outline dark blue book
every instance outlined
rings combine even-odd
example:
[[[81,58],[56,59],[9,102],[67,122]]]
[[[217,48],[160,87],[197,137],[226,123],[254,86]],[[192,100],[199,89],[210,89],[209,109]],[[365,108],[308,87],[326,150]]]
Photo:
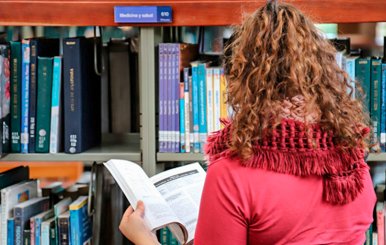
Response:
[[[35,152],[36,138],[36,128],[37,98],[37,81],[38,61],[38,57],[53,57],[59,55],[59,39],[52,39],[36,38],[30,40],[30,46],[31,50],[30,57],[30,78],[29,101],[29,146],[28,144],[29,152],[31,153]]]
[[[100,144],[101,138],[101,78],[96,74],[94,66],[94,40],[82,37],[77,38],[67,38],[63,40],[63,64],[64,116],[64,144],[66,153],[80,153],[92,147]],[[101,40],[95,40],[97,43]]]

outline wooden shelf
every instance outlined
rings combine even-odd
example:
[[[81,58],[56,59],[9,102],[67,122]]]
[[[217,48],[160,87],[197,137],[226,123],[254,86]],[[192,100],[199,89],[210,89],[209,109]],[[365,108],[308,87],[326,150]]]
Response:
[[[44,153],[40,154],[36,153],[22,154],[18,153],[16,154],[8,154],[4,156],[0,159],[0,162],[11,162],[20,161],[27,162],[31,161],[46,162],[52,162],[63,161],[67,162],[74,161],[78,161],[85,162],[87,166],[94,161],[100,162],[109,160],[113,158],[128,160],[136,162],[141,162],[141,153],[139,143],[139,137],[138,133],[133,135],[107,135],[104,139],[101,146],[95,147],[88,150],[82,153],[76,154],[68,154],[64,153],[50,154]]]
[[[157,161],[160,162],[179,161],[191,162],[196,161],[204,161],[204,154],[200,153],[157,153]]]
[[[168,25],[179,26],[186,26],[231,25],[240,23],[243,14],[252,12],[267,1],[263,0],[167,0],[158,1],[150,0],[145,1],[141,0],[133,0],[129,1],[119,0],[85,0],[81,1],[71,0],[0,0],[0,25],[9,26],[115,26],[113,15],[113,6],[120,6],[147,5],[164,5],[171,6],[173,10],[173,23]],[[386,21],[386,0],[371,0],[367,1],[359,0],[288,0],[287,2],[294,4],[310,16],[315,22],[322,23],[345,23],[368,22],[379,22]]]

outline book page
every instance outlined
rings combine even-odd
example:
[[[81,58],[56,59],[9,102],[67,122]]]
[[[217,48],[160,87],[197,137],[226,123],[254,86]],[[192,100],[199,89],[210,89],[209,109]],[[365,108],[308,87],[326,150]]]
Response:
[[[122,190],[128,200],[135,210],[135,208],[138,200],[142,200],[145,205],[145,220],[148,224],[150,229],[154,230],[171,223],[180,221],[178,219],[163,198],[151,182],[143,170],[138,164],[124,160],[117,160],[113,159],[105,163],[104,164],[110,172]]]
[[[166,201],[188,231],[188,238],[187,242],[190,242],[194,237],[202,191],[206,175],[206,173],[198,163],[194,163],[166,171],[151,177],[151,180]],[[174,231],[171,226],[171,230]]]

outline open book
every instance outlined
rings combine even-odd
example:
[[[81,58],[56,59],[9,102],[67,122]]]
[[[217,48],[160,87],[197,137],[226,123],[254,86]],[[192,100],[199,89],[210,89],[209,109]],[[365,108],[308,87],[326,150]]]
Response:
[[[191,164],[165,171],[149,178],[138,164],[123,160],[114,160],[109,161],[104,164],[111,173],[127,198],[134,208],[138,200],[142,200],[145,205],[145,221],[153,231],[163,227],[167,226],[181,244],[186,244],[193,240],[197,221],[200,201],[206,173],[198,163]]]

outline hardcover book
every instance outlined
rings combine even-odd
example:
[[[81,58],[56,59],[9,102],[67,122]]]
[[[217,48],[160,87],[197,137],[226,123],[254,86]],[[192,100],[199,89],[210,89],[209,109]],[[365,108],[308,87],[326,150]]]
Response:
[[[0,100],[1,98],[0,120],[2,129],[1,132],[1,142],[2,146],[0,149],[0,153],[6,153],[10,152],[10,121],[11,117],[10,110],[11,101],[10,90],[10,49],[8,44],[1,44],[0,47]]]
[[[101,105],[100,100],[101,96],[101,82],[100,78],[96,73],[94,67],[94,53],[94,39],[80,38],[66,38],[63,42],[63,68],[64,78],[63,82],[64,88],[64,144],[66,153],[80,153],[92,147],[99,145],[101,141]],[[99,42],[97,39],[95,42]]]
[[[22,64],[21,43],[12,41],[10,42],[11,56],[10,68],[11,84],[11,152],[15,153],[19,153],[21,150],[20,143],[21,135],[20,137],[21,131],[21,90]]]
[[[167,226],[178,240],[180,243],[185,244],[193,240],[198,216],[199,206],[206,173],[198,163],[190,164],[165,171],[150,178],[146,175],[142,168],[136,164],[128,161],[115,159],[109,161],[104,164],[111,173],[114,178],[133,207],[136,205],[138,200],[142,200],[145,204],[146,210],[144,218],[146,222],[151,230],[157,230]]]
[[[59,55],[59,39],[34,38],[30,40],[30,72],[29,109],[29,152],[35,152],[35,144],[37,136],[35,135],[39,132],[36,129],[37,117],[38,95],[38,74],[39,68],[38,57],[53,57]]]

